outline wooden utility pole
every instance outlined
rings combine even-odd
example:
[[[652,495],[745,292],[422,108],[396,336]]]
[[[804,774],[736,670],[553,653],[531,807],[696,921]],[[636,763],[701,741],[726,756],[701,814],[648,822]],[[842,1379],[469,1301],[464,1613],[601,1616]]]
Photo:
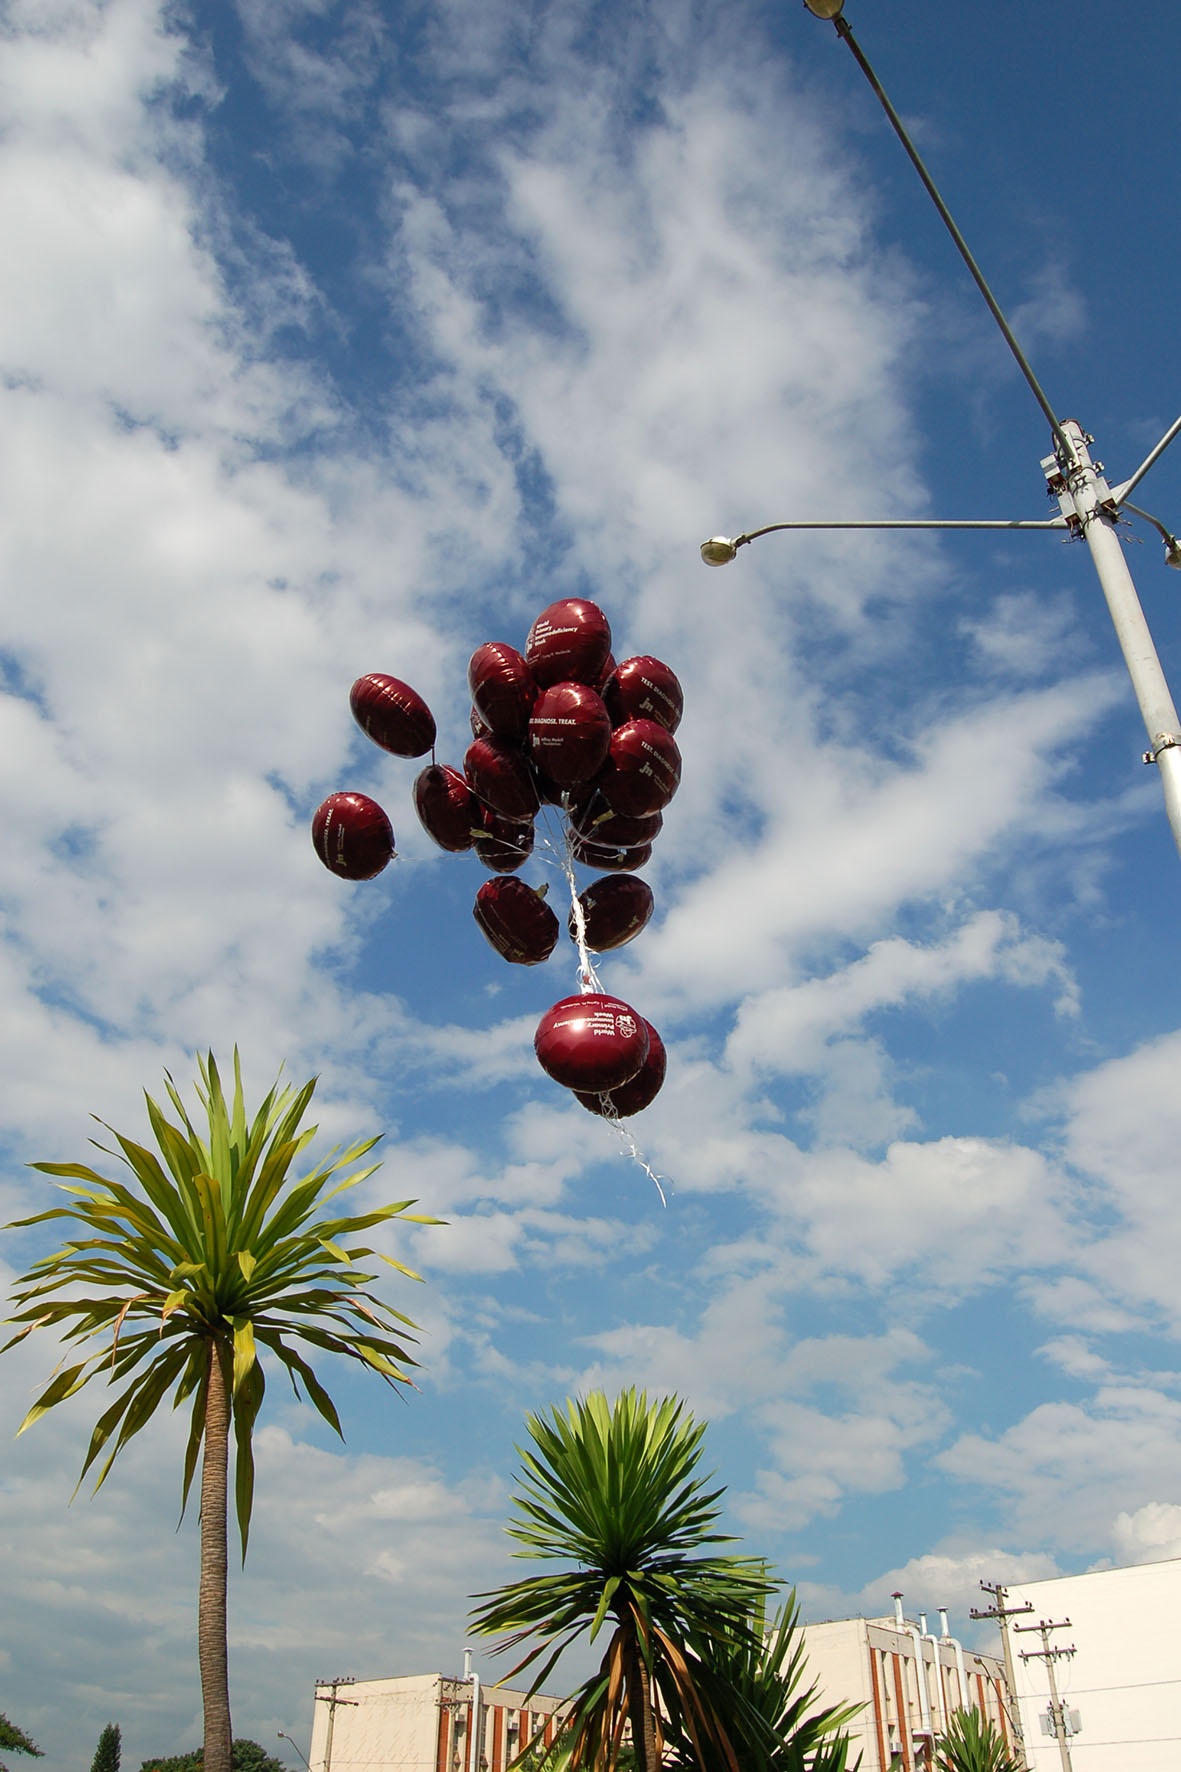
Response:
[[[1049,1679],[1051,1715],[1058,1744],[1063,1772],[1072,1772],[1064,1706],[1058,1692],[1054,1668],[1055,1659],[1072,1657],[1076,1653],[1075,1646],[1050,1646],[1049,1632],[1070,1627],[1068,1618],[1056,1623],[1043,1620],[1036,1625],[1014,1626],[1016,1632],[1038,1631],[1041,1635],[1043,1647],[1040,1651],[1021,1652],[1021,1660],[1041,1659],[1046,1662]]]
[[[972,1608],[969,1616],[974,1620],[996,1619],[999,1626],[1008,1699],[1006,1708],[1011,1734],[1018,1757],[1023,1766],[1028,1766],[1028,1757],[1025,1751],[1023,1731],[1007,1623],[1008,1617],[1033,1612],[1032,1603],[1011,1607],[1007,1606],[1008,1588],[1001,1584],[988,1584],[981,1580],[979,1584],[982,1591],[993,1596],[993,1605],[987,1609]]]

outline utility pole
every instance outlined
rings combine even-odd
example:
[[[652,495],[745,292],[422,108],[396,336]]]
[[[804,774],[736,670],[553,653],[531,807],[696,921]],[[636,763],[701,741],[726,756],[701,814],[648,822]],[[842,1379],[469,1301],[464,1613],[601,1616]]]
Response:
[[[336,1708],[343,1705],[357,1707],[359,1702],[338,1697],[339,1686],[355,1684],[354,1676],[339,1676],[330,1681],[316,1681],[315,1700],[322,1700],[329,1706],[323,1772],[331,1772],[332,1751]],[[331,1690],[327,1695],[319,1689],[326,1686]]]
[[[1007,1692],[1006,1712],[1018,1757],[1024,1766],[1029,1764],[1024,1745],[1024,1738],[1007,1623],[1008,1617],[1033,1612],[1032,1603],[1011,1607],[1007,1606],[1008,1588],[1001,1584],[989,1584],[982,1581],[978,1584],[983,1592],[993,1597],[993,1605],[987,1609],[972,1608],[969,1613],[972,1620],[996,1620],[999,1627]]]
[[[1066,1647],[1050,1646],[1049,1632],[1070,1627],[1069,1617],[1058,1623],[1042,1620],[1036,1625],[1014,1626],[1016,1632],[1038,1631],[1041,1635],[1043,1647],[1040,1651],[1021,1652],[1021,1660],[1040,1659],[1046,1662],[1049,1680],[1051,1714],[1058,1743],[1063,1772],[1072,1772],[1064,1707],[1058,1693],[1054,1668],[1055,1659],[1072,1657],[1077,1651],[1073,1645]]]

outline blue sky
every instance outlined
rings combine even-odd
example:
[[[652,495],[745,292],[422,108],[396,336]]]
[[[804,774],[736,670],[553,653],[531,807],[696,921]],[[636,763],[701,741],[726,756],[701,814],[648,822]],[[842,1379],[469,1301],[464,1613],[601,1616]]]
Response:
[[[27,1161],[80,1155],[94,1114],[135,1130],[141,1089],[239,1041],[252,1084],[318,1071],[324,1135],[385,1131],[375,1198],[414,1196],[449,1224],[400,1241],[427,1283],[399,1301],[424,1326],[422,1391],[404,1403],[338,1374],[346,1448],[272,1387],[251,1559],[232,1590],[236,1730],[308,1742],[313,1678],[459,1668],[468,1595],[508,1575],[503,1523],[524,1414],[593,1383],[679,1390],[704,1415],[733,1530],[799,1586],[810,1617],[946,1604],[965,1635],[979,1585],[1181,1553],[1177,1339],[1177,857],[1088,554],[1051,536],[766,537],[721,573],[699,562],[701,539],[795,516],[1042,517],[1045,426],[857,71],[831,31],[793,3],[397,7],[312,0],[159,8],[147,0],[11,0],[3,16],[0,291],[4,989],[1,1210],[6,1221],[44,1201]],[[849,17],[930,161],[1061,415],[1080,418],[1116,480],[1130,473],[1177,414],[1174,80],[1181,30],[1171,7],[1043,9],[862,0]],[[479,865],[432,850],[410,807],[415,765],[380,756],[349,719],[348,685],[369,669],[406,677],[432,704],[444,762],[466,746],[466,659],[487,638],[520,644],[535,612],[561,595],[593,595],[611,617],[618,655],[656,653],[685,683],[684,778],[649,869],[657,916],[600,974],[662,1030],[669,1083],[635,1129],[669,1204],[599,1125],[541,1075],[530,1046],[538,1016],[576,986],[571,950],[532,970],[504,966],[471,921]],[[193,1519],[176,1532],[180,1444],[171,1419],[141,1439],[97,1499],[68,1502],[90,1419],[83,1401],[9,1446],[0,1465],[0,1704],[47,1749],[46,1772],[84,1762],[108,1719],[122,1723],[127,1765],[198,1740]],[[307,836],[312,809],[336,787],[374,793],[393,817],[400,859],[371,884],[347,888],[319,867]],[[1176,588],[1150,531],[1134,530],[1127,549],[1168,672],[1181,681]],[[0,1362],[3,1419],[14,1429],[53,1349],[30,1347]],[[1172,528],[1181,518],[1181,453],[1168,454],[1137,495]],[[10,1274],[47,1246],[27,1233],[0,1250]]]

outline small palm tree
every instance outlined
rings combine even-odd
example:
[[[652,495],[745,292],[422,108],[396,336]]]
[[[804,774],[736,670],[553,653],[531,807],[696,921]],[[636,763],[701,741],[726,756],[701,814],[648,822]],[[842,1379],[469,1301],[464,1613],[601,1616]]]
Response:
[[[379,1165],[354,1168],[378,1141],[375,1137],[331,1153],[299,1181],[290,1172],[318,1129],[300,1126],[316,1085],[272,1087],[251,1121],[247,1119],[237,1050],[232,1101],[227,1102],[213,1053],[200,1061],[199,1098],[207,1128],[199,1134],[168,1074],[165,1085],[177,1122],[145,1097],[157,1153],[109,1128],[117,1149],[91,1142],[130,1170],[130,1180],[113,1180],[80,1163],[35,1163],[31,1167],[57,1178],[74,1201],[20,1221],[17,1228],[65,1218],[80,1228],[59,1250],[35,1263],[14,1290],[16,1332],[4,1351],[37,1329],[56,1330],[68,1345],[103,1344],[78,1363],[56,1369],[21,1424],[22,1431],[101,1373],[111,1387],[129,1380],[94,1426],[78,1485],[102,1457],[95,1488],[100,1488],[120,1450],[147,1424],[166,1395],[192,1406],[182,1482],[182,1515],[202,1451],[198,1649],[204,1709],[205,1772],[232,1772],[226,1619],[228,1450],[231,1421],[236,1441],[235,1503],[244,1560],[255,1486],[252,1436],[265,1388],[260,1349],[274,1356],[337,1434],[343,1433],[335,1407],[299,1345],[360,1362],[390,1384],[410,1384],[409,1320],[366,1290],[375,1277],[354,1265],[375,1253],[344,1241],[394,1218],[429,1224],[436,1220],[409,1217],[407,1200],[348,1217],[327,1203],[373,1174]],[[402,1273],[417,1278],[390,1257],[380,1257]]]
[[[806,1656],[796,1596],[792,1589],[768,1628],[761,1602],[749,1621],[750,1629],[740,1634],[720,1636],[708,1653],[707,1664],[718,1707],[728,1718],[728,1733],[736,1747],[743,1772],[845,1772],[852,1743],[844,1728],[862,1707],[858,1705],[817,1706],[818,1687],[806,1683]],[[674,1768],[686,1768],[694,1761],[690,1742],[678,1742],[669,1761]],[[724,1772],[723,1762],[707,1748],[705,1772]]]
[[[722,1714],[709,1695],[705,1658],[718,1639],[749,1635],[751,1613],[769,1587],[761,1561],[701,1549],[734,1541],[716,1530],[721,1490],[708,1491],[697,1469],[704,1429],[675,1397],[652,1402],[631,1388],[610,1404],[602,1391],[527,1419],[533,1447],[520,1451],[523,1467],[508,1534],[523,1547],[513,1554],[565,1565],[482,1594],[471,1623],[479,1633],[502,1635],[495,1653],[535,1641],[505,1678],[534,1667],[532,1693],[543,1685],[565,1648],[585,1633],[593,1643],[609,1620],[613,1628],[599,1670],[576,1692],[562,1746],[571,1772],[616,1767],[627,1728],[639,1772],[658,1772],[666,1729],[686,1735],[701,1756],[708,1741],[731,1772],[738,1766]]]
[[[935,1740],[934,1763],[935,1772],[1023,1772],[1022,1761],[1013,1751],[994,1722],[975,1709],[959,1709],[953,1713],[944,1732]]]

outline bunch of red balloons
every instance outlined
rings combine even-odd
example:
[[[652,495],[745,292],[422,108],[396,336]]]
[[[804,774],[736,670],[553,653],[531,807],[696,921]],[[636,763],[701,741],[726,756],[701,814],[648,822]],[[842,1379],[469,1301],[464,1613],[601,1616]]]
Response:
[[[562,930],[544,894],[516,876],[535,846],[537,815],[547,809],[562,825],[556,840],[548,817],[550,846],[559,841],[572,899],[567,928],[582,957],[582,992],[553,1005],[542,1018],[533,1041],[540,1066],[593,1112],[624,1118],[648,1105],[664,1083],[665,1049],[655,1029],[630,1006],[599,990],[586,955],[620,947],[642,931],[653,913],[652,889],[634,873],[648,861],[666,807],[680,783],[681,759],[674,737],[684,707],[681,686],[671,668],[649,655],[614,661],[608,618],[592,601],[570,597],[549,605],[534,621],[522,652],[498,640],[478,646],[468,666],[472,736],[461,770],[435,761],[436,722],[422,697],[404,681],[381,673],[364,675],[351,687],[350,706],[363,731],[381,748],[398,757],[433,756],[412,787],[417,815],[426,832],[446,852],[471,851],[494,874],[477,891],[473,915],[485,936],[507,962],[532,966],[549,958]],[[318,808],[311,828],[317,853],[330,871],[353,881],[374,877],[395,854],[391,820],[375,800],[358,793],[335,793]],[[574,864],[604,872],[577,893]]]

